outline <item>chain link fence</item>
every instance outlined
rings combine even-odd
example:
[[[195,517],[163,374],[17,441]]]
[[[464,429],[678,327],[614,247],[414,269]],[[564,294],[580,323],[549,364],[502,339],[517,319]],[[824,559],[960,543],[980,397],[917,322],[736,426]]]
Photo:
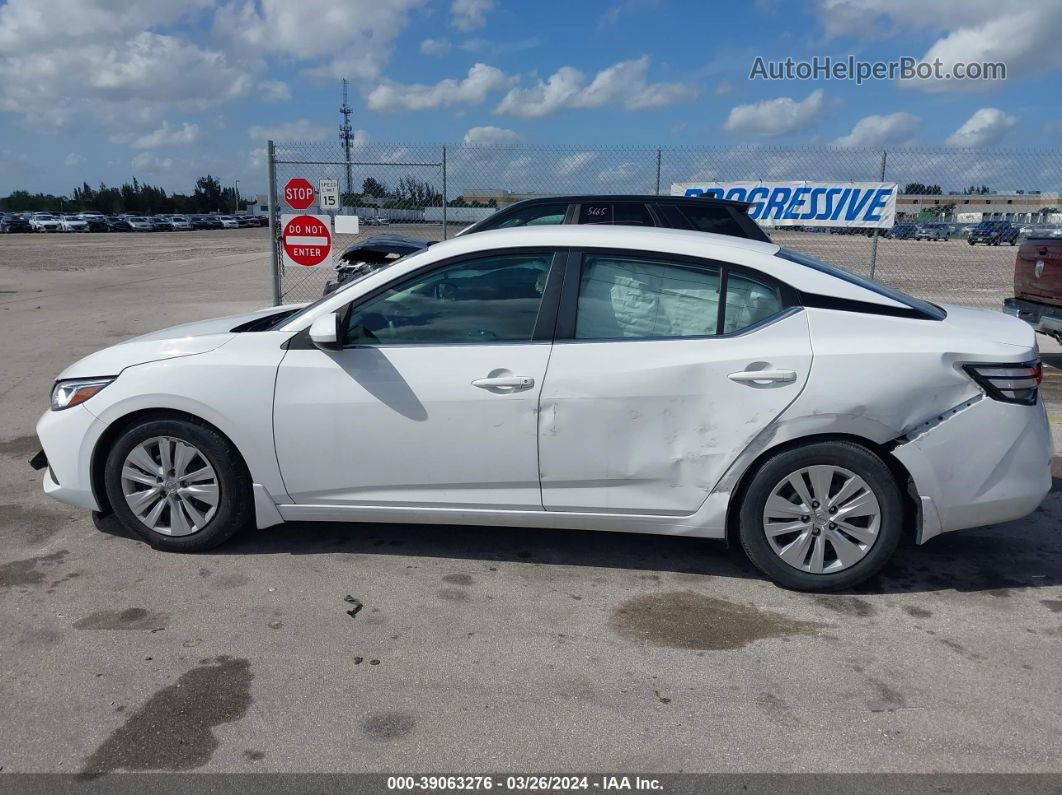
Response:
[[[538,196],[587,193],[608,194],[670,194],[672,184],[702,181],[766,181],[895,182],[898,187],[895,227],[880,233],[852,227],[811,228],[779,227],[768,230],[775,242],[828,260],[931,301],[996,308],[1010,295],[1015,248],[1025,236],[1062,236],[1062,152],[929,149],[878,150],[800,147],[669,147],[629,146],[354,144],[348,157],[340,143],[321,142],[269,144],[269,159],[275,300],[286,303],[308,301],[320,296],[346,246],[379,234],[395,234],[437,241],[515,201]],[[279,215],[297,212],[283,203],[283,189],[290,179],[302,177],[316,187],[321,179],[337,179],[342,194],[338,213],[360,217],[360,233],[334,235],[331,261],[313,269],[281,265]],[[968,232],[983,220],[1007,221],[1019,235],[992,245],[969,245]],[[314,205],[302,212],[321,212]]]

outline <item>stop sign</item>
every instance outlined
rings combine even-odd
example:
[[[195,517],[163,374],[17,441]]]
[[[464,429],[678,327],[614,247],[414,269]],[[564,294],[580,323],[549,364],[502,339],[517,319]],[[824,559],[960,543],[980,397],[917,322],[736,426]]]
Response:
[[[284,188],[284,199],[287,204],[296,209],[305,210],[313,203],[315,196],[315,191],[311,183],[303,178],[293,178],[287,182]]]
[[[318,217],[307,215],[300,215],[290,219],[285,224],[283,230],[283,245],[286,261],[300,266],[311,267],[319,265],[327,259],[331,250],[331,234],[327,223]]]

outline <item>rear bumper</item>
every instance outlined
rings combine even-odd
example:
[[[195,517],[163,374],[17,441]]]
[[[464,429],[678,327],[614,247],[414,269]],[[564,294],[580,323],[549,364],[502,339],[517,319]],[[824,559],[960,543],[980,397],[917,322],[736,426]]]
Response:
[[[1051,489],[1051,465],[1053,446],[1047,414],[1042,401],[1033,406],[1010,404],[985,397],[953,414],[913,432],[908,440],[895,448],[892,453],[911,473],[922,506],[923,522],[918,541],[922,542],[940,533],[1019,519],[1035,510]]]
[[[1028,322],[1036,330],[1046,334],[1057,334],[1062,333],[1062,307],[1016,298],[1006,298],[1003,303],[1003,312]]]

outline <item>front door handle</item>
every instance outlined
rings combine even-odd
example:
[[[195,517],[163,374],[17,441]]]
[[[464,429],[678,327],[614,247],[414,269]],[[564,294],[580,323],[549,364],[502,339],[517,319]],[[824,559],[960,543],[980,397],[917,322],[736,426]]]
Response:
[[[776,382],[785,383],[795,381],[797,376],[796,372],[791,370],[761,370],[757,371],[745,371],[728,374],[728,378],[733,381],[741,383],[755,383],[764,384]]]
[[[509,389],[517,391],[533,387],[535,382],[532,377],[522,376],[513,376],[502,376],[482,378],[474,380],[470,383],[476,387],[489,390],[502,389]]]

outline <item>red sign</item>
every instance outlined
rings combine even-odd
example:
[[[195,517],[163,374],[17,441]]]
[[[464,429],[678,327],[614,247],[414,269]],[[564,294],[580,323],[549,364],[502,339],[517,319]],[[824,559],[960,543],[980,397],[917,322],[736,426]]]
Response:
[[[284,188],[284,199],[287,204],[296,209],[303,210],[307,209],[313,202],[315,197],[315,191],[311,183],[303,178],[293,178],[287,182]]]
[[[287,261],[299,266],[310,267],[319,265],[327,259],[331,250],[331,234],[327,224],[318,218],[310,215],[300,215],[293,218],[283,226],[283,246]]]

